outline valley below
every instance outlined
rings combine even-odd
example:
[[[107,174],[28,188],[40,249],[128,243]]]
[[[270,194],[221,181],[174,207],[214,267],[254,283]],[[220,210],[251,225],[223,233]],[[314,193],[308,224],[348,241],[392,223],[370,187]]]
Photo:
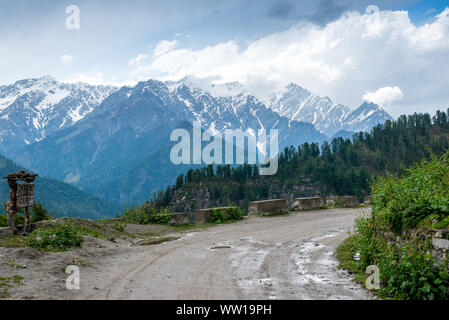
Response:
[[[353,281],[351,276],[345,271],[338,269],[338,263],[335,257],[335,250],[352,229],[355,217],[368,212],[369,208],[333,209],[298,212],[276,217],[252,217],[236,223],[217,225],[207,225],[193,229],[176,229],[165,227],[127,225],[126,234],[135,234],[133,238],[111,241],[88,237],[82,247],[73,251],[45,253],[31,248],[0,248],[0,266],[3,276],[18,276],[22,279],[21,284],[9,288],[9,299],[176,299],[349,299],[375,299],[374,295]],[[67,266],[75,264],[80,267],[80,290],[67,290],[65,281],[68,275],[63,272]],[[146,245],[135,245],[142,242],[136,235],[153,235],[157,233],[156,241],[147,241]]]

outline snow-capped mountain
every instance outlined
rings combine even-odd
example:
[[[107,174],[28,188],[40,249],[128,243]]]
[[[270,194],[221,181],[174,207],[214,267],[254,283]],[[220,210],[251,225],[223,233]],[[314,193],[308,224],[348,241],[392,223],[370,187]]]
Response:
[[[249,93],[241,84],[237,82],[221,84],[212,84],[210,88],[202,89],[196,87],[192,84],[186,83],[182,80],[178,82],[166,82],[165,84],[174,95],[187,106],[188,111],[192,114],[195,120],[201,121],[204,128],[211,128],[216,131],[221,132],[226,129],[268,129],[278,129],[279,133],[280,145],[285,146],[307,141],[320,142],[326,139],[324,135],[317,134],[317,130],[313,126],[308,123],[289,119],[268,108],[254,96]]]
[[[282,90],[272,93],[264,101],[267,106],[278,113],[292,120],[307,122],[311,123],[322,133],[330,137],[341,130],[356,131],[368,131],[376,125],[392,118],[388,113],[379,106],[373,103],[364,103],[357,109],[353,111],[348,107],[334,102],[328,97],[321,97],[295,84],[291,83]]]
[[[0,86],[0,152],[6,155],[12,155],[26,145],[40,141],[50,134],[62,128],[70,126],[76,123],[94,110],[94,108],[102,103],[104,99],[117,89],[110,86],[94,86],[82,83],[70,84],[59,82],[48,75],[42,78],[21,80],[11,85]]]
[[[215,87],[222,96],[215,96],[201,89],[189,87],[181,82],[164,82],[149,80],[140,83],[133,88],[123,88],[112,94],[87,117],[71,126],[61,129],[39,142],[28,146],[16,157],[17,161],[42,174],[71,183],[104,199],[114,199],[123,203],[140,202],[148,198],[149,194],[174,181],[177,175],[186,171],[186,166],[175,166],[170,161],[170,148],[175,144],[170,141],[170,134],[174,129],[191,127],[193,121],[198,120],[202,122],[202,128],[220,131],[227,128],[238,129],[279,129],[279,148],[309,142],[322,142],[328,138],[314,128],[312,124],[289,120],[268,108],[253,96],[245,92],[235,93],[235,84]],[[231,89],[227,94],[225,88]]]
[[[49,77],[18,81],[13,85],[0,87],[0,136],[2,140],[0,152],[12,154],[17,162],[41,174],[73,184],[101,198],[130,204],[143,201],[153,192],[173,182],[177,175],[186,171],[186,166],[176,166],[170,162],[170,133],[180,127],[190,130],[193,121],[200,120],[203,128],[222,132],[226,129],[277,129],[279,134],[279,148],[306,142],[324,142],[330,134],[344,129],[354,131],[369,129],[389,116],[379,107],[373,104],[364,104],[354,111],[327,98],[321,98],[294,84],[287,86],[285,90],[272,95],[268,101],[263,102],[247,91],[243,85],[237,82],[222,84],[202,84],[201,88],[185,79],[177,82],[150,80],[138,83],[135,87],[116,88],[81,84],[63,84]]]
[[[343,128],[345,118],[351,113],[351,109],[341,104],[337,104],[327,97],[320,97],[301,87],[295,84],[291,83],[282,90],[272,93],[264,102],[268,107],[289,119],[311,123],[321,132],[330,136]]]
[[[349,131],[357,132],[362,131],[368,131],[379,123],[383,123],[387,120],[391,120],[392,118],[383,108],[376,104],[371,102],[364,102],[360,107],[355,110],[345,118],[345,129]]]

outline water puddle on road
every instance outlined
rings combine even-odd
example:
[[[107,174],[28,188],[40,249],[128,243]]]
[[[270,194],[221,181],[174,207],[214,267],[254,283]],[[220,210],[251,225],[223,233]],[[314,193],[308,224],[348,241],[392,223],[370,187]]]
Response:
[[[338,269],[338,262],[334,256],[334,252],[328,245],[335,241],[335,237],[339,236],[345,230],[335,230],[321,237],[311,239],[299,245],[296,245],[291,257],[295,266],[291,271],[291,277],[294,282],[295,287],[299,288],[300,295],[305,299],[368,299],[372,298],[368,291],[352,280],[352,278],[346,271]]]
[[[336,242],[340,242],[345,229],[336,229],[320,237],[298,241],[291,241],[284,243],[268,244],[264,242],[255,241],[249,237],[244,237],[233,245],[234,252],[231,256],[231,265],[237,278],[237,284],[244,295],[259,299],[333,299],[337,300],[344,299],[370,299],[374,297],[369,292],[353,281],[350,275],[343,270],[338,270],[338,262],[333,255]]]

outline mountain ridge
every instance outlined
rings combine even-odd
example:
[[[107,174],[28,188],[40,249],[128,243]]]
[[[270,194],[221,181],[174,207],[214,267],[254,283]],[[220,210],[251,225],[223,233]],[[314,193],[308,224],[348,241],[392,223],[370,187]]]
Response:
[[[363,102],[358,108],[353,110],[346,106],[334,102],[327,96],[321,97],[294,83],[290,83],[282,89],[271,93],[264,101],[269,108],[290,119],[312,123],[319,131],[330,137],[341,130],[354,131],[366,131],[378,124],[384,123],[387,120],[392,120],[392,117],[381,107],[374,103]]]
[[[69,127],[82,119],[102,103],[104,99],[117,89],[111,86],[96,86],[80,83],[73,84],[60,82],[49,75],[39,78],[19,80],[13,84],[0,86],[0,151],[5,155],[13,155],[26,145],[41,141],[48,135],[62,128]]]

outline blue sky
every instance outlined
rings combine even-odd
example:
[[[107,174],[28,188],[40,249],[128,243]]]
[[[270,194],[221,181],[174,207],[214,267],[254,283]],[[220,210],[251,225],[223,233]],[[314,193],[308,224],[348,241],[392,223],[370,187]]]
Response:
[[[449,1],[397,0],[368,1],[362,0],[321,0],[315,1],[281,0],[174,0],[157,1],[139,0],[69,0],[20,0],[10,1],[2,0],[0,6],[0,84],[7,84],[23,78],[38,77],[49,74],[60,80],[79,80],[95,83],[109,83],[122,84],[149,78],[167,78],[186,75],[172,70],[162,63],[171,63],[168,55],[161,55],[161,59],[156,59],[154,52],[165,40],[169,50],[178,49],[178,56],[183,58],[182,49],[195,57],[204,53],[205,48],[219,46],[231,42],[243,54],[248,47],[274,35],[288,35],[287,31],[299,26],[308,25],[308,30],[327,29],[327,25],[340,20],[345,13],[354,11],[363,14],[367,5],[376,5],[383,11],[406,11],[414,27],[432,24],[438,15],[449,5]],[[321,85],[300,78],[296,81],[323,95],[328,95],[354,107],[362,98],[364,92],[373,92],[384,87],[396,87],[395,81],[385,81],[385,85],[371,84],[359,89],[353,98],[337,94],[339,85],[328,88],[326,82]],[[66,15],[65,10],[68,5],[77,5],[80,9],[80,30],[68,30],[65,26]],[[240,75],[232,79],[232,72],[217,75],[228,80],[242,80]],[[195,76],[214,76],[189,66]],[[130,61],[140,55],[143,59],[130,65]],[[433,101],[438,101],[438,93],[432,92]],[[348,56],[346,62],[350,65],[352,60]],[[244,77],[247,81],[254,72]],[[416,108],[421,108],[417,101]],[[259,90],[264,86],[258,84]],[[261,61],[260,69],[264,67]]]

